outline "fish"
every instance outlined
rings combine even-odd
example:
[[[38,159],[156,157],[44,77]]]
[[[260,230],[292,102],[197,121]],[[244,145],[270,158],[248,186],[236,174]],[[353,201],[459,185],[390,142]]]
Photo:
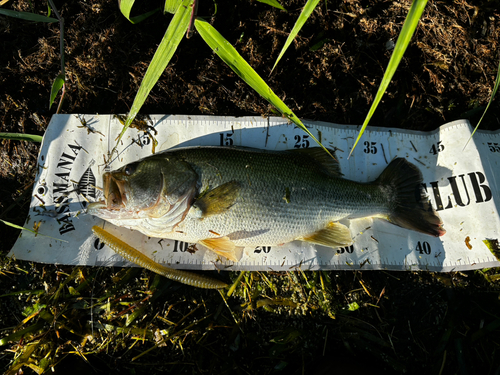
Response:
[[[340,221],[369,217],[381,218],[401,227],[436,237],[446,234],[442,221],[428,199],[422,184],[422,174],[418,168],[404,158],[394,158],[375,181],[362,183],[343,178],[338,161],[319,147],[277,151],[272,151],[240,147],[216,147],[198,146],[167,150],[128,164],[103,175],[104,200],[89,204],[87,212],[115,225],[136,230],[150,237],[171,239],[203,245],[217,254],[235,262],[240,261],[244,247],[275,246],[298,240],[333,248],[350,246],[353,242],[350,229]]]

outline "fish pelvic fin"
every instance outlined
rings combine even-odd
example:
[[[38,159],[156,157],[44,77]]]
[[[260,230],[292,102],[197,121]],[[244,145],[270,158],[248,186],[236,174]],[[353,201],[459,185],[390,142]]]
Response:
[[[381,189],[387,196],[389,203],[389,212],[387,215],[387,220],[396,225],[437,237],[445,234],[447,232],[442,227],[443,223],[439,216],[430,203],[422,184],[423,180],[420,170],[414,165],[403,158],[396,158],[390,163],[375,182],[379,184]]]
[[[223,237],[209,238],[199,241],[200,244],[208,248],[213,251],[217,254],[222,256],[232,261],[237,262],[241,259],[242,253],[243,248],[237,246],[226,236]]]
[[[201,211],[201,218],[213,215],[221,214],[225,212],[234,205],[236,200],[239,195],[240,189],[239,183],[235,181],[230,181],[207,192],[197,199],[192,206]]]
[[[326,227],[315,232],[309,235],[298,238],[300,240],[329,247],[335,248],[349,246],[354,242],[351,236],[350,231],[347,226],[337,222],[330,222]]]

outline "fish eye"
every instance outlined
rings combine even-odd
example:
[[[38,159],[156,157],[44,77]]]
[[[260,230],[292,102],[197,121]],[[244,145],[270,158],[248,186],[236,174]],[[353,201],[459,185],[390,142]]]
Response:
[[[131,165],[128,165],[124,167],[123,172],[128,176],[130,176],[135,170],[135,166]]]

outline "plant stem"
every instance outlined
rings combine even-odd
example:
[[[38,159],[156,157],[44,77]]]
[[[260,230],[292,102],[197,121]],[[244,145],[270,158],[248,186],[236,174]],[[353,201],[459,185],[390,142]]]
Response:
[[[198,0],[194,0],[192,6],[192,11],[190,20],[188,28],[186,34],[186,38],[188,38],[188,39],[192,36],[193,30],[194,21],[196,17],[198,8]]]
[[[53,2],[53,0],[49,0],[50,5],[59,21],[60,25],[60,44],[61,66],[61,73],[63,77],[64,82],[62,88],[62,92],[56,114],[60,112],[65,93],[65,66],[64,43],[64,18],[61,17],[58,11]]]

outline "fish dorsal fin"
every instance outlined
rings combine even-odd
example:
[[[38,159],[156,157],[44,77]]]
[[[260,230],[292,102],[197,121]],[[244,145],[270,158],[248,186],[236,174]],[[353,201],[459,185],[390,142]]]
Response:
[[[327,174],[333,177],[338,177],[342,176],[340,165],[337,159],[332,158],[326,151],[319,147],[315,147],[313,148],[308,148],[296,149],[292,151],[296,154],[304,154],[308,156],[313,159],[320,166],[322,171]],[[335,156],[335,150],[328,149],[333,156]]]
[[[199,243],[213,251],[217,254],[223,256],[232,261],[237,262],[241,259],[242,253],[242,248],[237,246],[226,236],[223,237],[209,238],[199,241]]]
[[[201,218],[213,215],[221,214],[223,213],[233,206],[240,191],[239,183],[235,181],[230,181],[207,192],[197,199],[193,205],[201,214]]]
[[[337,222],[330,222],[326,227],[315,232],[309,235],[298,238],[300,240],[334,248],[343,247],[351,245],[353,242],[349,229],[344,225]]]

